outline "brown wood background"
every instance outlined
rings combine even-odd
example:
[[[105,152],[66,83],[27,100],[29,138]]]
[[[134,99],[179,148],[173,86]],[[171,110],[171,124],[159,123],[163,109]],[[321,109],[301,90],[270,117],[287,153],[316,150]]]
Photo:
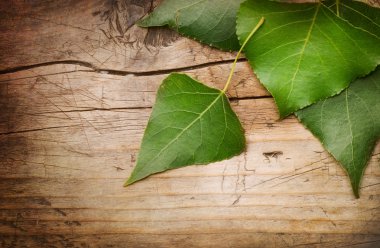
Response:
[[[280,122],[273,100],[257,81],[244,58],[238,64],[233,85],[228,93],[234,108],[243,122],[249,147],[245,153],[230,160],[205,166],[192,166],[160,174],[126,188],[121,187],[133,169],[144,129],[155,99],[155,93],[162,79],[172,71],[185,72],[212,86],[221,88],[226,80],[234,54],[221,52],[180,36],[165,28],[143,29],[134,26],[135,21],[153,9],[158,2],[130,0],[81,0],[31,1],[14,0],[0,2],[0,247],[350,247],[380,247],[380,144],[375,150],[363,180],[360,199],[354,199],[347,177],[342,169],[311,134],[293,116]]]

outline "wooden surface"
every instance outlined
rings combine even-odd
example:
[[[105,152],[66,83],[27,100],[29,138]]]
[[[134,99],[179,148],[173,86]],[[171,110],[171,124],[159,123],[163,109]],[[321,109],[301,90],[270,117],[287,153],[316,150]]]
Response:
[[[228,92],[234,109],[242,120],[246,133],[248,147],[245,153],[230,160],[205,166],[192,166],[160,174],[126,188],[121,187],[133,169],[141,140],[160,82],[172,71],[185,72],[212,86],[221,88],[226,80],[234,54],[220,52],[161,28],[148,30],[135,27],[134,23],[159,2],[126,0],[122,1],[99,0],[87,1],[28,1],[14,0],[0,2],[0,169],[0,247],[347,247],[380,247],[380,144],[376,149],[363,179],[360,199],[354,199],[347,177],[342,169],[311,134],[293,116],[280,122],[273,100],[257,81],[243,58],[238,64],[233,86]]]

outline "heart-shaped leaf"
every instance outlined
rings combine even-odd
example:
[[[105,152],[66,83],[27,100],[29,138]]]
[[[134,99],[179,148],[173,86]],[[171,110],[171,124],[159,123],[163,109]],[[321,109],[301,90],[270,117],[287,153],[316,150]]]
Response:
[[[243,129],[238,118],[231,108],[228,99],[223,91],[209,87],[183,74],[174,73],[167,77],[159,88],[156,101],[144,135],[136,166],[126,184],[131,184],[152,174],[193,164],[205,164],[229,158],[242,152],[245,147],[245,139]]]
[[[319,100],[335,95],[343,90],[357,77],[366,75],[375,69],[380,62],[380,38],[375,34],[361,28],[354,27],[350,23],[338,16],[332,11],[333,7],[330,1],[326,2],[297,4],[283,3],[264,0],[248,0],[242,4],[238,14],[237,27],[237,32],[239,39],[244,40],[252,28],[263,15],[267,21],[248,43],[245,50],[245,54],[259,79],[275,98],[281,117],[284,117]],[[361,14],[356,16],[368,21],[367,12],[363,13],[355,4],[350,7]],[[365,8],[371,14],[378,13],[378,9],[369,6]]]
[[[236,36],[236,15],[240,4],[242,0],[184,0],[165,0],[162,4],[157,7],[149,16],[138,23],[142,27],[162,26],[167,25],[176,30],[181,34],[195,39],[210,46],[214,46],[223,50],[238,50],[240,47],[239,42]]]
[[[300,121],[321,141],[324,146],[343,166],[349,175],[355,196],[359,198],[359,192],[360,182],[365,168],[377,141],[380,137],[380,68],[369,76],[357,80],[347,89],[337,96],[322,101],[295,113]]]

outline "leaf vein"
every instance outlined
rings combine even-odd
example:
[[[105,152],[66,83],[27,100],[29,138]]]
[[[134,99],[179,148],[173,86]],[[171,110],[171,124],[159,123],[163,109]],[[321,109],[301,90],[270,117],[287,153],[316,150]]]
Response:
[[[209,109],[215,105],[215,104],[224,93],[222,92],[220,92],[220,93],[214,100],[204,111],[200,113],[198,117],[196,118],[188,125],[172,140],[166,145],[151,159],[146,163],[148,164],[153,161],[158,157],[169,147],[175,142],[190,128],[199,120],[200,120],[205,113],[208,112]],[[137,175],[142,169],[143,168],[148,168],[143,166],[135,169]]]
[[[318,4],[316,9],[310,26],[303,46],[301,50],[300,55],[301,55],[298,61],[296,69],[291,80],[291,83],[289,92],[286,99],[286,102],[288,102],[294,88],[294,82],[299,71],[304,55],[306,47],[310,40],[311,34],[317,18],[321,4]]]

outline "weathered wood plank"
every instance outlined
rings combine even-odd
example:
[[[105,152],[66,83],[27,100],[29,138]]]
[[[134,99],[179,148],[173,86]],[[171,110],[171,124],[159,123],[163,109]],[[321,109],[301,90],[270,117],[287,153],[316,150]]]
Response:
[[[49,72],[60,71],[59,74],[43,76],[45,81],[35,83],[38,77],[31,75],[21,79],[20,71],[1,79],[7,90],[3,96],[2,107],[7,110],[7,125],[2,130],[1,143],[4,150],[1,174],[0,190],[3,194],[0,219],[2,223],[0,232],[10,235],[16,231],[19,235],[60,234],[82,233],[86,235],[99,232],[148,234],[161,233],[176,235],[197,235],[211,230],[223,236],[226,231],[221,226],[229,225],[228,232],[243,231],[257,233],[311,233],[323,235],[327,233],[368,234],[379,235],[379,192],[377,184],[380,172],[377,162],[379,155],[379,145],[366,172],[362,192],[362,199],[354,200],[345,173],[324,150],[316,139],[294,118],[278,121],[278,114],[271,98],[253,99],[263,96],[245,92],[248,99],[241,99],[236,95],[243,94],[244,88],[231,91],[233,107],[241,118],[247,135],[248,150],[242,155],[227,161],[205,166],[193,166],[157,175],[127,188],[120,187],[133,168],[142,134],[148,118],[158,85],[155,79],[167,75],[139,76],[128,77],[84,71],[80,68],[45,67]],[[102,97],[107,107],[98,102],[103,93],[113,89],[117,91],[106,95],[114,96],[119,92],[133,93],[125,97]],[[149,85],[150,101],[138,96],[131,105],[127,100],[120,103],[120,99],[129,99],[146,92]],[[201,68],[190,73],[211,79],[215,74],[207,75]],[[151,82],[140,87],[138,82]],[[238,64],[244,73],[245,64]],[[199,228],[195,231],[190,227],[195,225]],[[250,81],[243,77],[240,82]],[[36,75],[45,74],[37,70]],[[258,82],[251,81],[252,86]]]
[[[82,66],[70,65],[51,65],[18,72],[0,75],[0,86],[3,90],[0,91],[1,97],[0,102],[4,108],[7,101],[19,101],[16,103],[8,103],[9,106],[17,106],[21,107],[33,104],[33,108],[28,109],[29,112],[33,111],[38,113],[80,110],[85,110],[97,108],[103,109],[124,108],[133,108],[152,107],[155,99],[155,94],[163,79],[167,77],[170,73],[162,73],[151,75],[135,75],[131,74],[123,75],[115,75],[104,73],[99,73]],[[239,62],[236,68],[236,75],[233,83],[228,93],[231,97],[236,98],[265,97],[270,95],[258,81],[246,62]],[[195,77],[199,80],[213,87],[222,88],[228,76],[230,68],[230,64],[220,64],[193,69],[183,70],[180,71]]]
[[[0,2],[0,63],[0,234],[0,247],[290,247],[337,247],[341,246],[374,247],[380,245],[380,143],[376,148],[363,179],[360,199],[354,199],[346,173],[323,148],[319,142],[293,117],[280,121],[273,101],[266,90],[259,84],[245,61],[240,60],[229,95],[234,109],[242,120],[246,133],[248,147],[245,153],[230,160],[203,166],[192,166],[156,175],[124,189],[122,185],[133,169],[143,134],[159,84],[172,70],[187,73],[214,87],[222,88],[228,74],[233,55],[209,48],[164,29],[141,29],[132,24],[158,3],[149,1],[20,1]]]
[[[99,197],[83,196],[76,197],[72,196],[57,196],[53,195],[47,196],[14,196],[6,197],[2,196],[0,204],[1,209],[18,209],[22,210],[43,209],[55,209],[59,212],[60,209],[103,209],[126,210],[135,210],[139,209],[146,210],[150,210],[157,209],[157,196],[148,193],[137,195],[127,195],[122,197],[108,196]],[[372,209],[374,212],[378,206],[379,195],[375,195],[369,194],[368,197],[362,197],[358,200],[348,197],[344,194],[327,194],[321,193],[312,195],[310,194],[300,195],[292,194],[278,194],[274,195],[266,194],[245,194],[235,206],[249,207],[254,206],[258,207],[262,206],[305,207],[321,206],[327,209],[349,207],[354,207],[359,209]],[[190,194],[176,195],[172,194],[168,195],[160,194],[159,198],[160,202],[164,202],[159,209],[177,209],[201,207],[220,207],[231,206],[225,203],[233,203],[236,199],[236,194],[235,193],[221,193],[213,195],[211,200],[209,194],[188,195]]]
[[[317,212],[315,206],[296,206],[288,207],[272,205],[248,206],[241,206],[239,204],[232,206],[208,206],[180,207],[169,209],[152,208],[146,209],[143,207],[132,209],[115,209],[111,208],[85,209],[76,208],[44,209],[3,209],[0,218],[1,221],[14,222],[21,218],[28,220],[40,220],[53,222],[55,221],[60,222],[70,220],[81,222],[126,222],[130,221],[137,222],[145,222],[149,215],[152,222],[166,222],[198,220],[210,221],[223,219],[230,220],[264,220],[269,219],[273,220],[314,221],[345,221],[349,223],[353,221],[364,222],[368,216],[367,210],[377,214],[372,208],[344,207],[332,207],[321,208]],[[192,218],[195,210],[197,213],[197,219]],[[328,212],[331,214],[323,216],[324,211]]]
[[[154,234],[158,234],[162,233],[175,235],[219,233],[221,235],[228,233],[248,232],[257,233],[263,232],[270,233],[299,233],[310,232],[315,233],[350,234],[355,233],[356,228],[360,229],[367,228],[362,233],[375,235],[379,235],[379,221],[335,221],[331,222],[330,220],[325,221],[321,220],[311,221],[285,220],[274,220],[268,219],[262,220],[240,219],[236,219],[229,220],[224,218],[207,220],[198,220],[194,217],[191,221],[155,221],[147,220],[142,222],[130,221],[126,222],[120,221],[91,221],[87,222],[67,221],[57,221],[35,220],[23,221],[14,226],[14,222],[1,221],[0,226],[0,232],[8,235],[16,233],[28,232],[28,234],[33,235],[44,233],[59,235],[60,234],[94,234],[98,233],[127,234],[139,233]]]
[[[121,1],[105,0],[88,1],[84,0],[56,1],[19,1],[13,0],[0,2],[0,15],[2,19],[0,26],[0,51],[8,51],[0,54],[0,71],[18,67],[61,61],[71,61],[72,63],[87,64],[97,68],[142,72],[173,69],[181,67],[189,67],[200,64],[205,64],[216,61],[229,60],[235,58],[232,54],[203,46],[192,40],[180,37],[172,31],[160,29],[146,29],[138,28],[134,23],[148,12],[153,6],[151,0],[134,1],[130,0]]]
[[[347,240],[347,235],[343,234],[311,234],[305,233],[297,234],[275,233],[248,233],[240,232],[238,233],[226,233],[222,235],[214,233],[193,235],[189,234],[185,235],[155,234],[129,234],[117,235],[113,234],[93,235],[79,235],[75,234],[67,235],[37,235],[28,237],[20,236],[16,240],[14,235],[2,235],[0,238],[1,245],[5,247],[16,247],[20,246],[35,247],[40,247],[48,243],[55,247],[89,247],[85,244],[91,244],[91,247],[105,247],[109,246],[120,247],[181,247],[215,247],[215,243],[220,247],[300,247],[315,248],[320,247],[327,248],[348,246],[362,248],[373,248],[379,241],[378,236],[374,235],[352,235],[350,240]],[[98,242],[93,243],[94,239]]]

